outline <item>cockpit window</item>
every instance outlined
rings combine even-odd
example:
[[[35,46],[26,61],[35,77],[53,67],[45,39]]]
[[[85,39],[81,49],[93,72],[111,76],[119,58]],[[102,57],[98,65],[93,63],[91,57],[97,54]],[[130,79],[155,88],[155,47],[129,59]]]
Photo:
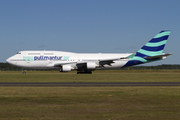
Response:
[[[21,54],[21,52],[16,53],[19,54]]]

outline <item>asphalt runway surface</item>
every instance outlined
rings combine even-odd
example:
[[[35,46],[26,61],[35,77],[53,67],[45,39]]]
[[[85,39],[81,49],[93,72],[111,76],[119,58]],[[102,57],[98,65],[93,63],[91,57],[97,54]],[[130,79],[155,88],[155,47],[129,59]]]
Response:
[[[180,82],[53,82],[55,83],[49,82],[16,82],[12,83],[14,82],[10,82],[4,83],[6,82],[0,82],[0,86],[13,86],[26,87],[30,86],[28,87],[99,87],[112,86],[110,87],[115,86],[180,86]]]

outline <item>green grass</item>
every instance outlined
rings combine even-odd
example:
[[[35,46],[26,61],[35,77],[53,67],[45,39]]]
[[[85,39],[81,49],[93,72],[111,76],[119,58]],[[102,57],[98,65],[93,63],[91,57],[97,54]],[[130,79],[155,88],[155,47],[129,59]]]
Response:
[[[66,73],[61,73],[57,71],[27,71],[27,73],[28,74],[24,75],[19,71],[18,72],[12,71],[0,71],[0,82],[180,82],[180,70],[100,70],[98,71],[94,71],[93,74],[76,74],[76,72],[75,71]]]
[[[180,87],[0,87],[0,119],[7,120],[16,120],[23,119],[28,120],[37,119],[50,120],[48,119],[78,120],[128,120],[168,120],[172,119],[175,120],[179,120],[180,116]],[[105,70],[101,71],[96,71],[91,75],[88,74],[84,75],[77,75],[76,72],[62,73],[57,72],[59,71],[28,71],[26,75],[22,75],[21,72],[7,71],[0,71],[0,82],[180,82],[180,70],[120,70],[114,70],[108,71]]]
[[[179,120],[180,116],[180,87],[0,87],[0,119],[11,119],[15,120],[24,119],[44,119],[42,120],[51,119],[76,120],[133,120],[172,120]]]

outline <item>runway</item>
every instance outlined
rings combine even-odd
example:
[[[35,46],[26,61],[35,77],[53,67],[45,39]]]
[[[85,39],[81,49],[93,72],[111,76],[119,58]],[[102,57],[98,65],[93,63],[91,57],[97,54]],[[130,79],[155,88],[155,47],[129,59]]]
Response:
[[[111,87],[116,86],[180,86],[180,82],[52,82],[54,83],[50,82],[5,82],[7,83],[3,82],[0,82],[0,86],[10,86],[8,87],[12,86],[25,87],[103,87],[107,86]]]

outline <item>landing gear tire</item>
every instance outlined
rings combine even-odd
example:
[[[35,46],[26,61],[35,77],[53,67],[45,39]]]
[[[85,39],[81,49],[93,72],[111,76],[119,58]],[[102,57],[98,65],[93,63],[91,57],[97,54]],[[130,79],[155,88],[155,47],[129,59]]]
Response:
[[[77,74],[92,74],[92,71],[78,71]]]
[[[24,72],[23,70],[22,74],[26,74],[25,70]]]

